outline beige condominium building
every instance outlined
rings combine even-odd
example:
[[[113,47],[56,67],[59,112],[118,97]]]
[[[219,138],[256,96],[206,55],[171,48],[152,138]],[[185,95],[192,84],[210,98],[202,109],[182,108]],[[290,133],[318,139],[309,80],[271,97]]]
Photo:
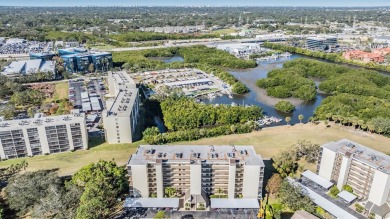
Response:
[[[15,120],[8,120],[0,119],[0,155],[1,159],[8,159],[39,155],[64,152],[88,148],[88,138],[85,115],[81,113],[72,113],[74,114],[67,115],[44,117],[43,114],[36,114],[34,118]]]
[[[170,207],[175,209],[194,210],[218,209],[223,208],[258,209],[259,205],[258,201],[262,196],[262,192],[264,169],[264,164],[260,155],[256,154],[252,146],[161,146],[143,145],[138,148],[135,154],[133,154],[128,162],[127,166],[130,177],[130,190],[131,196],[138,200],[127,200],[128,207],[135,203],[139,203],[145,207]],[[167,204],[174,202],[169,206],[161,205],[161,201]],[[175,188],[173,193],[169,194],[169,189]],[[176,198],[177,202],[173,201],[172,196]]]
[[[317,171],[320,176],[335,183],[340,190],[342,189],[343,185],[348,185],[352,187],[354,192],[361,200],[367,210],[376,214],[377,218],[388,218],[390,210],[389,203],[390,199],[389,195],[390,185],[390,156],[382,153],[349,140],[344,139],[336,142],[330,142],[323,145],[320,159],[319,160]]]
[[[139,113],[139,103],[138,90],[135,83],[127,73],[123,71],[119,72],[109,72],[108,76],[109,96],[106,100],[106,109],[102,113],[104,127],[107,142],[111,144],[120,143],[129,143],[133,142],[133,138],[137,125]]]

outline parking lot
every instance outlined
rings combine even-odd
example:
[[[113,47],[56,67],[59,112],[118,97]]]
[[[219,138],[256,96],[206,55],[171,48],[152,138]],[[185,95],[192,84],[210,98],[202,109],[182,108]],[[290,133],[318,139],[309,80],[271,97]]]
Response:
[[[28,41],[20,39],[10,39],[3,43],[0,42],[0,54],[25,54],[43,52],[49,52],[50,50],[50,45],[52,45],[51,41],[48,43],[44,42],[32,41]]]
[[[257,218],[257,210],[245,209],[247,210],[239,209],[241,210],[233,209],[215,209],[217,210],[205,211],[166,211],[166,214],[172,219],[211,219],[228,219],[232,218],[237,219],[253,219]],[[137,209],[125,209],[122,215],[115,218],[117,219],[152,219],[157,214],[158,210],[147,209],[143,208]]]
[[[198,69],[169,69],[167,70],[156,71],[146,72],[142,72],[131,75],[133,79],[137,82],[142,84],[153,85],[155,88],[155,92],[162,92],[159,88],[166,86],[173,88],[181,88],[185,95],[195,97],[208,94],[221,94],[221,93],[229,95],[231,92],[229,86],[217,77],[212,74],[208,74]]]
[[[106,93],[104,82],[102,79],[94,78],[89,80],[85,80],[81,78],[77,79],[71,80],[69,82],[69,99],[73,104],[74,108],[80,111],[86,113],[87,119],[87,128],[90,136],[99,136],[102,134],[100,129],[97,127],[102,123],[101,118],[101,112],[105,107],[104,98],[103,98]]]

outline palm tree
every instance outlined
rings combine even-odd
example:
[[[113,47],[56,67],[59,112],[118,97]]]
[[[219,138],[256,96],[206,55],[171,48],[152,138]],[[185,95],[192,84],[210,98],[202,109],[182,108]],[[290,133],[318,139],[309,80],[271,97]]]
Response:
[[[286,117],[285,120],[287,124],[288,126],[290,121],[291,121],[291,117]]]
[[[330,121],[330,119],[332,116],[332,114],[331,113],[327,113],[326,116],[327,120]]]
[[[354,117],[353,119],[352,117],[352,124],[356,130],[356,126],[358,125],[358,118]]]
[[[300,121],[301,124],[303,122],[301,121],[305,118],[304,117],[301,113],[298,117],[298,118]]]
[[[336,124],[339,118],[337,115],[332,115],[332,119]]]
[[[374,122],[373,124],[370,120],[368,123],[367,121],[367,126],[368,130],[372,133],[375,129],[375,127]]]
[[[358,120],[358,123],[359,129],[362,129],[362,124],[363,126],[364,122],[363,120]]]

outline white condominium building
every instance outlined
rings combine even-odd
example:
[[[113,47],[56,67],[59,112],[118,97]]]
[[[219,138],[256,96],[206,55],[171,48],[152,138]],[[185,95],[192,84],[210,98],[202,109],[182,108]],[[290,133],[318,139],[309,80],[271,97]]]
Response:
[[[352,141],[345,139],[339,141],[326,143],[322,147],[322,151],[317,170],[320,176],[335,183],[340,190],[341,190],[344,185],[348,185],[353,188],[353,192],[360,197],[362,202],[365,202],[365,208],[371,212],[374,212],[378,218],[384,218],[390,211],[389,203],[390,199],[389,193],[390,187],[390,156],[364,146]]]
[[[107,109],[102,112],[103,120],[107,142],[111,144],[120,143],[129,143],[133,142],[133,136],[135,132],[138,120],[139,112],[139,104],[138,89],[136,85],[129,75],[123,71],[121,72],[109,72],[108,77],[109,93],[109,97],[106,101],[106,105]]]
[[[62,152],[88,148],[88,136],[86,128],[86,120],[84,114],[73,113],[75,114],[57,116],[43,117],[43,114],[36,114],[34,118],[15,120],[6,120],[0,119],[0,155],[1,159],[8,159]]]
[[[182,200],[177,202],[181,206],[169,206],[176,208],[187,208],[187,210],[195,210],[202,206],[214,208],[250,208],[254,209],[258,208],[258,199],[262,197],[262,192],[264,169],[264,164],[260,155],[256,154],[252,146],[161,146],[143,145],[138,148],[135,154],[133,154],[128,162],[127,166],[130,177],[130,192],[132,196],[141,200],[149,200],[148,198],[152,197],[163,200],[167,199],[166,188],[174,188],[176,192],[175,197]]]

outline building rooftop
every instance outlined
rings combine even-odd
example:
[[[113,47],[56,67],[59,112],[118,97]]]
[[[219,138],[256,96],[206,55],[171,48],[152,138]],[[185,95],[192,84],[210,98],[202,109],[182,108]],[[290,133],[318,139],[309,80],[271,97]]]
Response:
[[[124,206],[128,208],[137,208],[141,207],[146,208],[179,208],[179,203],[180,199],[178,198],[126,198],[125,203],[124,201]]]
[[[252,146],[214,146],[196,145],[192,146],[180,145],[171,146],[165,145],[164,146],[158,145],[140,145],[135,154],[133,154],[128,163],[128,165],[143,165],[149,163],[163,162],[174,163],[182,163],[199,164],[203,163],[234,164],[238,163],[248,165],[257,165],[264,166],[264,163],[260,155],[257,154]]]
[[[110,74],[109,73],[109,77],[113,77],[118,88],[118,93],[117,93],[113,103],[107,112],[107,116],[127,117],[131,115],[132,110],[138,94],[138,90],[135,83],[127,73],[123,71],[124,72],[118,72]]]
[[[16,74],[21,73],[21,72],[23,69],[26,63],[26,61],[13,61],[15,62],[11,62],[10,65],[5,67],[2,73],[3,74],[7,75],[10,74]]]
[[[292,219],[319,219],[319,218],[311,214],[304,210],[299,210],[298,212],[297,210],[291,218]]]
[[[53,61],[45,61],[42,65],[40,71],[43,72],[53,72],[54,74],[55,70],[55,62]]]
[[[35,60],[30,60],[26,61],[26,64],[25,71],[27,74],[36,73],[40,70],[40,67],[42,63],[42,60],[40,59],[33,59]]]
[[[218,198],[212,198],[211,201],[211,208],[216,209],[223,208],[221,209],[232,208],[238,208],[255,209],[259,209],[260,205],[259,206],[259,201],[256,199],[238,199]]]
[[[390,156],[357,143],[347,139],[343,139],[336,142],[329,142],[321,146],[324,148],[343,154],[348,157],[352,157],[357,160],[371,167],[387,174],[390,174]]]
[[[18,129],[23,128],[30,128],[42,126],[57,125],[62,125],[67,123],[84,122],[85,120],[85,116],[83,113],[66,115],[54,116],[44,117],[43,114],[39,113],[34,116],[34,118],[23,119],[11,120],[7,120],[0,122],[0,131],[5,131]]]

